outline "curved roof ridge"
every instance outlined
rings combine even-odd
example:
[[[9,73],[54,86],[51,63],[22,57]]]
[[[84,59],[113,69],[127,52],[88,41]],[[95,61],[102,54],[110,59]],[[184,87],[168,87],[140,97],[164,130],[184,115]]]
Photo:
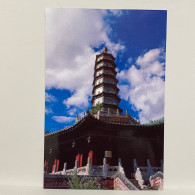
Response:
[[[115,122],[111,121],[101,120],[102,121],[105,123],[110,124],[122,125],[129,126],[150,126],[159,125],[164,123],[164,118],[157,120],[156,121],[143,124],[128,123],[119,122]]]
[[[50,133],[46,133],[45,136],[46,137],[52,135],[59,134],[57,133],[65,132],[72,128],[77,127],[78,127],[89,117],[94,118],[92,119],[100,122],[103,122],[104,124],[117,125],[129,126],[136,127],[136,126],[138,127],[151,126],[160,125],[164,124],[164,117],[158,120],[149,122],[150,123],[142,124],[127,123],[121,122],[116,122],[112,121],[100,120],[94,117],[91,113],[87,112],[87,114],[80,118],[79,118],[77,122],[76,122],[72,125],[56,131]]]
[[[86,119],[89,114],[87,112],[87,114],[78,119],[78,121],[73,124],[73,125],[65,127],[65,128],[58,130],[55,131],[50,133],[45,134],[45,137],[56,134],[61,132],[66,131],[71,128],[77,126],[78,124],[83,122],[84,120],[85,119]]]

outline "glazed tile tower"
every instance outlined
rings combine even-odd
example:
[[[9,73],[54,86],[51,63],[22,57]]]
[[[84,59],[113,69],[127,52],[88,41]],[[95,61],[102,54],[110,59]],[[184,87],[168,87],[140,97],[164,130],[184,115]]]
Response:
[[[96,56],[94,71],[93,91],[92,92],[93,97],[92,98],[92,107],[94,107],[99,104],[103,104],[103,105],[101,109],[96,116],[96,118],[105,120],[123,122],[134,123],[138,123],[138,121],[130,116],[129,115],[127,111],[123,115],[122,110],[119,106],[120,100],[121,100],[118,96],[119,89],[117,86],[118,81],[116,78],[117,73],[115,69],[116,68],[115,59],[111,54],[107,52],[107,48],[105,47],[104,46],[103,52],[100,54]]]

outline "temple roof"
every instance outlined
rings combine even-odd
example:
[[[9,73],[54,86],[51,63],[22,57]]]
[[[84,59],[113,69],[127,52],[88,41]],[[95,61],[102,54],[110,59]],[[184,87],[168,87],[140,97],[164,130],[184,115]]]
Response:
[[[89,120],[93,120],[96,124],[103,125],[112,125],[116,126],[133,127],[148,127],[153,126],[164,125],[164,118],[163,118],[159,120],[149,122],[151,123],[142,124],[124,123],[120,122],[116,122],[100,120],[96,119],[92,114],[88,113],[87,114],[80,118],[79,118],[77,122],[76,122],[72,125],[56,131],[50,133],[46,133],[45,136],[46,137],[54,135],[58,135],[62,133],[67,133],[71,132],[75,129],[82,125],[85,122]]]

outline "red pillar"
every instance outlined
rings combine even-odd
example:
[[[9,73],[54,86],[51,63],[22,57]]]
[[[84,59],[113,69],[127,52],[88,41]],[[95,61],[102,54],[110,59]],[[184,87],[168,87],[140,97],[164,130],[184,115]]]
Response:
[[[59,164],[59,160],[56,160],[56,172],[58,172]]]
[[[79,167],[82,167],[82,162],[83,154],[80,155],[79,163]]]
[[[91,149],[91,165],[93,165],[93,151]]]
[[[91,159],[91,165],[93,165],[93,151],[91,149],[89,153],[88,152],[88,157],[92,158]]]
[[[56,158],[52,167],[52,173],[54,170],[54,166],[56,165],[57,161],[57,160]]]
[[[77,154],[75,160],[79,161],[78,162],[78,167],[82,167],[82,164],[83,154]]]
[[[77,160],[79,163],[79,154],[77,154],[75,160]]]
[[[80,167],[80,163],[79,165],[80,161],[80,154],[77,154],[76,157],[75,161],[76,159],[78,162],[78,167]]]

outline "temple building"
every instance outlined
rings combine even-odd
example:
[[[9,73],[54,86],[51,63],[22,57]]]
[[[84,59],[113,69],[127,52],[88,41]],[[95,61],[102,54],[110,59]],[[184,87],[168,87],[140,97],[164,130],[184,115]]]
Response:
[[[92,96],[92,109],[101,104],[100,109],[95,113],[88,111],[80,118],[77,117],[74,124],[65,128],[51,133],[45,132],[44,165],[44,188],[69,188],[62,181],[68,179],[69,176],[76,174],[81,177],[85,176],[98,177],[101,179],[102,188],[107,189],[113,189],[136,190],[145,189],[149,186],[155,189],[161,189],[163,184],[163,158],[164,136],[164,119],[146,124],[141,124],[135,119],[129,115],[127,111],[124,114],[119,106],[120,100],[118,96],[119,90],[117,86],[116,71],[115,72],[116,65],[114,62],[115,58],[111,54],[107,52],[107,48],[104,48],[102,53],[96,56],[94,71],[94,76]]]

